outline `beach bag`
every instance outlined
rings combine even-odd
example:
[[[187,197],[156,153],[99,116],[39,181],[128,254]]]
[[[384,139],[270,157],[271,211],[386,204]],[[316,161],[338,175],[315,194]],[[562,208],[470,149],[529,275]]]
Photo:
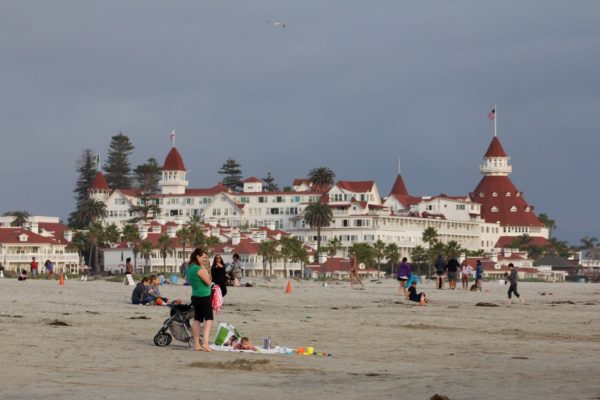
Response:
[[[234,326],[228,323],[220,323],[218,327],[217,332],[215,336],[214,344],[218,346],[222,345],[226,342],[228,342],[231,338],[235,336],[239,340],[241,337],[241,335]]]

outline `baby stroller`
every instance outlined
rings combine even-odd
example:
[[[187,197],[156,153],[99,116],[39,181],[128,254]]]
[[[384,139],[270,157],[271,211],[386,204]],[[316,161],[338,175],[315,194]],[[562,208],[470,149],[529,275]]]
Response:
[[[187,343],[190,348],[193,346],[192,329],[189,321],[194,317],[194,310],[192,305],[184,304],[170,304],[170,317],[164,321],[162,326],[154,338],[154,344],[160,347],[169,345],[171,342],[173,337],[178,340]]]

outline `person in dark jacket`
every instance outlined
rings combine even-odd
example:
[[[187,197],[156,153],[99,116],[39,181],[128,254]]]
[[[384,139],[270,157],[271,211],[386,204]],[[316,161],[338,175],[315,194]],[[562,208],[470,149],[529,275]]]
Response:
[[[446,263],[442,255],[440,254],[439,254],[435,262],[436,278],[437,289],[443,289],[444,285],[444,273],[446,265]]]
[[[213,260],[213,262],[211,267],[211,271],[212,281],[220,287],[223,298],[227,293],[227,277],[225,264],[222,259],[220,255],[216,255]]]
[[[452,290],[456,290],[456,283],[458,272],[460,265],[456,258],[452,257],[448,261],[446,265],[446,270],[445,268],[448,278],[449,284],[449,288]]]
[[[480,292],[482,290],[482,286],[483,268],[480,260],[477,260],[477,262],[475,272],[475,280],[477,288]]]
[[[508,266],[510,272],[507,277],[506,281],[510,284],[508,292],[508,304],[512,304],[512,293],[519,299],[522,304],[525,304],[525,300],[520,295],[517,290],[518,273],[511,262]]]
[[[148,287],[149,283],[148,277],[145,277],[137,284],[132,293],[132,297],[131,298],[132,304],[142,304],[144,305],[153,302],[155,299],[150,295]]]

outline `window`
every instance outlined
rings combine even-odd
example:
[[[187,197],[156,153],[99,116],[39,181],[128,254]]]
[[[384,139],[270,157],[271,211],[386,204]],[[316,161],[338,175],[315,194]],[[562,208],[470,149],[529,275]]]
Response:
[[[343,220],[342,221],[342,226],[344,227],[348,227],[349,225],[349,221],[345,219]]]
[[[456,206],[456,210],[465,210],[466,208],[467,207],[463,204],[459,204],[457,205]]]
[[[250,201],[248,196],[241,196],[240,199],[240,203],[245,204],[249,203]]]
[[[511,195],[511,193],[510,192],[506,192],[506,197],[510,197]]]
[[[515,212],[517,211],[517,207],[513,205],[510,209],[510,212]]]
[[[285,201],[285,197],[283,196],[277,196],[275,200],[277,203],[281,203]]]
[[[479,196],[483,198],[485,196],[484,192],[480,192],[479,195]]]
[[[490,211],[495,213],[499,211],[497,207],[495,206],[494,206],[490,209],[492,210]]]
[[[498,193],[497,192],[493,192],[492,195],[493,197],[497,197],[498,195]]]
[[[292,202],[300,203],[299,202],[301,201],[301,197],[299,196],[293,196],[292,198]]]
[[[270,210],[270,214],[273,215],[278,215],[279,213],[279,208],[271,208]]]
[[[259,196],[258,198],[258,202],[261,203],[266,203],[267,201],[267,197],[263,196]]]

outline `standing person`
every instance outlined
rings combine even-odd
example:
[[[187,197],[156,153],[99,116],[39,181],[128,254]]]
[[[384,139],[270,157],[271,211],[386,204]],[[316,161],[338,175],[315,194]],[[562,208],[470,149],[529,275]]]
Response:
[[[510,272],[507,278],[507,280],[510,284],[508,291],[508,304],[512,304],[512,293],[519,299],[522,304],[525,304],[525,300],[520,295],[517,290],[518,273],[511,262],[508,266]]]
[[[445,260],[441,254],[439,254],[435,262],[437,288],[439,289],[443,289],[444,285],[444,272],[446,264]]]
[[[452,290],[456,290],[456,283],[458,271],[458,269],[460,266],[456,258],[452,257],[448,261],[446,265],[446,272],[448,277],[449,285],[449,289]]]
[[[356,257],[352,255],[351,262],[351,266],[349,272],[349,278],[351,286],[352,289],[355,283],[356,283],[360,284],[361,288],[361,290],[365,290],[364,285],[360,278],[358,274],[357,261]]]
[[[400,283],[400,287],[399,290],[401,295],[406,295],[406,288],[405,286],[411,274],[411,268],[408,262],[406,257],[403,257],[401,262],[398,266],[396,276]]]
[[[233,260],[231,264],[230,263],[231,271],[231,275],[233,283],[233,286],[241,286],[241,282],[243,275],[243,268],[241,263],[239,254],[235,253],[233,256]]]
[[[461,270],[461,278],[463,290],[469,290],[469,286],[470,276],[473,270],[473,268],[469,265],[468,264],[466,259],[462,261]]]
[[[180,267],[180,273],[183,278],[185,278],[188,266],[188,262],[187,261],[183,261]]]
[[[128,274],[133,274],[133,266],[131,263],[131,258],[126,258],[125,273]]]
[[[211,272],[212,280],[216,285],[219,285],[223,298],[227,293],[227,288],[226,268],[224,263],[220,255],[216,255],[213,260],[211,268]]]
[[[479,291],[483,290],[482,289],[482,284],[483,268],[480,260],[477,260],[477,262],[475,272],[475,279],[476,285]]]
[[[52,261],[51,260],[47,260],[46,270],[47,272],[48,279],[53,279],[54,277],[54,265]]]
[[[189,265],[186,274],[186,279],[190,284],[192,291],[191,303],[194,307],[194,322],[192,327],[194,346],[194,351],[204,351],[208,352],[212,351],[209,345],[209,335],[213,319],[212,296],[211,288],[212,284],[212,279],[210,273],[210,264],[206,252],[197,247],[190,256]],[[203,327],[202,343],[200,343],[200,332],[202,323]]]
[[[38,274],[38,269],[39,265],[37,261],[36,262],[36,257],[32,257],[32,260],[30,264],[30,267],[32,278],[36,278]]]

